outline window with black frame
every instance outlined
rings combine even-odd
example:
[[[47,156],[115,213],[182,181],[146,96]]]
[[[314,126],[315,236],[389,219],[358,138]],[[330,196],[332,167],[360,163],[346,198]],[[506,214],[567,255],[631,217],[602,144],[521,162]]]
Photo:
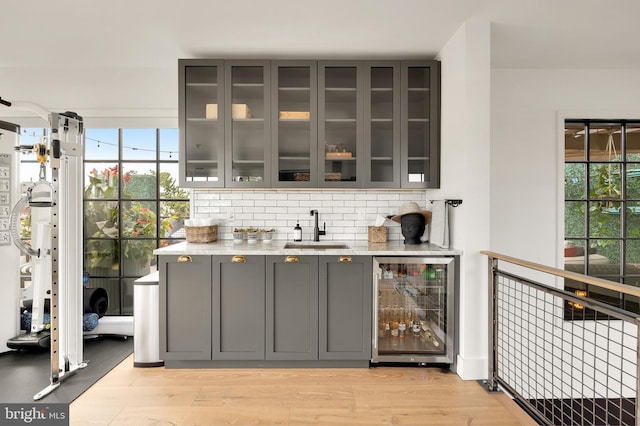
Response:
[[[565,223],[564,270],[580,273],[634,286],[640,286],[640,120],[565,120],[565,152],[564,217]],[[635,312],[640,312],[638,298],[565,279],[565,290]],[[567,302],[565,309],[565,319],[593,319],[593,312],[581,305]]]
[[[189,191],[178,187],[178,129],[122,129],[112,128],[108,129],[85,129],[84,215],[84,270],[90,277],[88,287],[104,287],[109,295],[108,315],[131,315],[133,311],[133,281],[156,270],[156,260],[153,254],[155,248],[168,245],[184,240],[183,223],[189,216]]]

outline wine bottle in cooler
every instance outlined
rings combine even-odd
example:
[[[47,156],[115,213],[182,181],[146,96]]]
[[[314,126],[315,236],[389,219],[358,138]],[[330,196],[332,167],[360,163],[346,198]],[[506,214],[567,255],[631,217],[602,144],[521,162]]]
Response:
[[[420,336],[422,331],[420,317],[419,312],[419,308],[417,305],[413,310],[412,331],[414,336]]]
[[[390,324],[390,332],[392,337],[398,337],[399,335],[399,326],[398,313],[398,309],[397,305],[393,305],[395,306],[391,309],[390,315],[391,313]]]
[[[409,335],[411,334],[413,325],[413,311],[409,306],[405,306],[405,320],[406,334]]]
[[[388,316],[388,309],[385,307],[381,306],[379,310],[378,326],[379,328],[379,337],[381,338],[385,337],[388,333],[389,328],[389,324],[387,316]]]
[[[406,311],[404,306],[397,307],[398,311],[398,333],[399,337],[404,338],[406,334],[407,329],[406,325],[405,318]]]

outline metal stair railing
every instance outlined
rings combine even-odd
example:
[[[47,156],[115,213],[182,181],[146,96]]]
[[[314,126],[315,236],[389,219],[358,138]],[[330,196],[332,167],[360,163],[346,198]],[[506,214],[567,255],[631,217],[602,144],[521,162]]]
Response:
[[[553,283],[542,283],[543,277],[555,282],[557,277],[603,288],[640,298],[640,288],[553,268],[488,251],[481,251],[488,257],[489,273],[489,374],[485,386],[490,390],[504,390],[540,424],[565,425],[637,425],[640,421],[638,399],[640,372],[639,316],[635,313],[555,287]],[[499,268],[499,262],[508,263],[506,268]]]

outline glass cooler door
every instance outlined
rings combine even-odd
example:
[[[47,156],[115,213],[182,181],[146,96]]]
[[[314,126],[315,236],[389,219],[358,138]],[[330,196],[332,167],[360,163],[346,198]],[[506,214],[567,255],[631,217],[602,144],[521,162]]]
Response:
[[[372,353],[374,362],[453,363],[453,302],[454,258],[406,257],[376,258],[374,262],[375,292],[373,343]]]

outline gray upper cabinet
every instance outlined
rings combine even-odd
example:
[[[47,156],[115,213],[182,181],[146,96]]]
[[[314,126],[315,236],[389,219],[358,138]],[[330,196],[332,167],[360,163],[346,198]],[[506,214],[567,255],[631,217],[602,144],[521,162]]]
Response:
[[[401,156],[403,160],[401,171],[401,187],[414,188],[438,188],[440,184],[439,158],[440,154],[440,89],[440,65],[438,61],[403,61],[402,66],[402,105]]]
[[[160,357],[164,360],[207,360],[211,358],[211,256],[159,256],[160,284],[159,298],[160,308]]]
[[[212,318],[213,330],[212,353],[211,360],[264,360],[265,332],[264,324],[265,312],[265,256],[213,256],[212,301],[213,299]],[[189,315],[187,310],[184,315]]]
[[[244,60],[240,61],[225,61],[225,106],[226,114],[225,123],[225,187],[270,187],[270,166],[269,162],[271,146],[270,123],[271,118],[270,111],[271,106],[270,97],[270,67],[268,61],[259,61]]]
[[[180,185],[186,187],[279,188],[437,188],[440,184],[440,63],[434,60],[408,61],[219,60],[179,60],[179,117],[181,142],[180,167]]]
[[[271,182],[273,187],[301,188],[318,186],[318,177],[317,164],[318,160],[317,143],[317,67],[315,61],[272,61],[271,65],[272,133],[271,141],[272,145],[271,154],[272,175]]]
[[[318,94],[319,102],[318,125],[318,154],[320,159],[319,164],[319,186],[340,188],[363,187],[363,129],[362,125],[363,115],[363,65],[361,61],[319,61],[318,66]]]
[[[328,360],[371,360],[372,310],[372,256],[319,256],[319,359]]]
[[[266,345],[265,354],[267,360],[318,360],[318,256],[267,256],[266,293]]]
[[[180,138],[180,187],[224,187],[224,125],[225,111],[222,105],[224,98],[224,62],[219,60],[179,60],[179,116]]]
[[[401,97],[400,88],[400,61],[378,61],[365,63],[364,82],[364,159],[364,188],[398,188],[400,184],[400,171],[401,167],[400,142]]]

